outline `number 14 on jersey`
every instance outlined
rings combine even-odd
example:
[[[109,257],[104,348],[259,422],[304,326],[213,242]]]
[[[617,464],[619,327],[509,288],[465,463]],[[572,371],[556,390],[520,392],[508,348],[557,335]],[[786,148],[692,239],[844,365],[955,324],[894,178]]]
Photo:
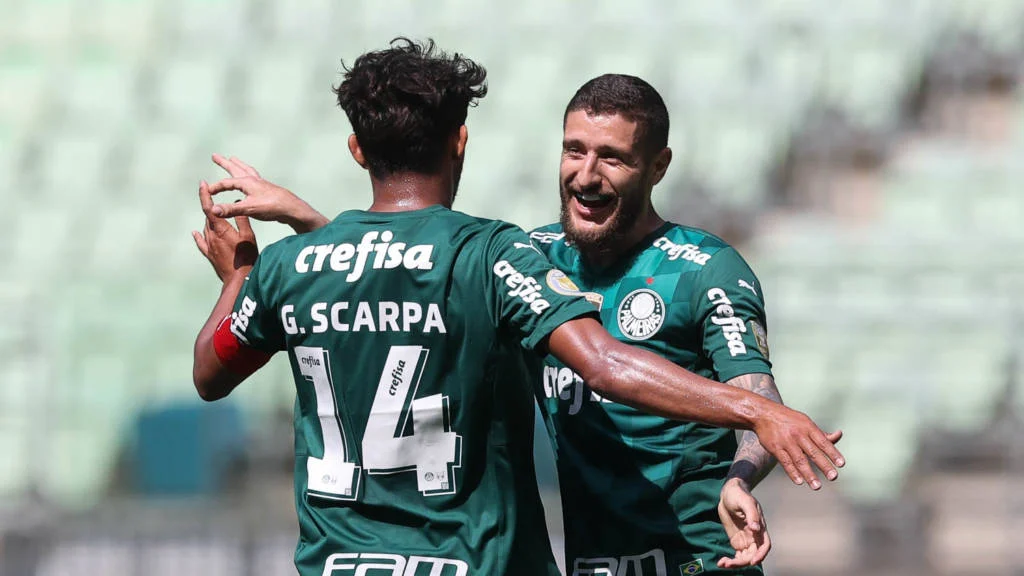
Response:
[[[357,465],[357,458],[348,452],[348,444],[338,411],[335,382],[331,372],[329,352],[323,348],[299,346],[294,350],[302,376],[313,385],[324,448],[323,457],[309,456],[307,460],[307,489],[311,495],[337,500],[354,500],[358,498],[360,475],[363,468],[370,474],[416,473],[417,489],[426,496],[452,494],[457,490],[453,470],[461,465],[461,437],[452,430],[447,396],[436,394],[420,398],[416,397],[429,350],[419,346],[391,346],[375,393],[362,442],[362,468]]]

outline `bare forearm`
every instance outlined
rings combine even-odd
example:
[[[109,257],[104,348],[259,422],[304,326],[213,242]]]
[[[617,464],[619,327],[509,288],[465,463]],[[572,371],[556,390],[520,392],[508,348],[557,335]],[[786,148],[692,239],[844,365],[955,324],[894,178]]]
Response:
[[[743,480],[749,488],[753,488],[771,472],[778,461],[761,445],[756,434],[751,431],[744,431],[740,435],[738,448],[734,457],[734,462],[729,471],[728,478],[737,478]],[[730,379],[727,384],[741,389],[750,391],[774,402],[782,404],[781,396],[772,376],[767,374],[749,374]]]
[[[761,411],[759,398],[742,390],[715,382],[688,371],[653,353],[617,343],[606,350],[603,356],[606,367],[597,375],[590,378],[581,373],[585,381],[601,395],[617,402],[629,405],[649,413],[676,420],[698,422],[714,426],[748,430],[754,428],[755,418]]]
[[[609,399],[670,419],[699,422],[714,426],[756,431],[763,446],[778,458],[791,479],[798,484],[808,481],[813,489],[821,485],[810,466],[812,461],[833,480],[837,475],[835,465],[842,466],[845,462],[833,445],[841,436],[840,431],[829,437],[807,416],[752,392],[712,381],[681,368],[653,353],[618,342],[592,317],[581,317],[562,324],[551,333],[547,341],[549,351],[583,378],[594,391]]]
[[[200,331],[194,347],[194,356],[193,379],[198,393],[205,400],[211,401],[227,396],[238,383],[238,379],[229,377],[225,371],[215,352],[213,341],[216,330],[222,320],[231,314],[234,304],[243,285],[248,271],[246,268],[235,273],[224,282],[221,293],[208,319]]]

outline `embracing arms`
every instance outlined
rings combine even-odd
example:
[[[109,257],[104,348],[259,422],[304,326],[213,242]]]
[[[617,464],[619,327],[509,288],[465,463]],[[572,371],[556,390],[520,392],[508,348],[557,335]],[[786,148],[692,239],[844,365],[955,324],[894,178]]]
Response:
[[[814,477],[811,462],[828,475],[835,474],[835,466],[843,466],[844,460],[827,436],[805,415],[750,392],[698,376],[651,352],[622,343],[614,338],[594,319],[582,318],[565,323],[553,331],[548,342],[549,351],[581,376],[595,392],[606,398],[670,419],[693,421],[716,426],[754,431],[768,451],[775,455],[794,482],[798,479]]]

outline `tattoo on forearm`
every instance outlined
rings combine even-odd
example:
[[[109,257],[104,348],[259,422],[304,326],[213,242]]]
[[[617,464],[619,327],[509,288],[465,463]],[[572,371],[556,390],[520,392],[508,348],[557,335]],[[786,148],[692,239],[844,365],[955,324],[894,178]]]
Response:
[[[754,431],[744,431],[740,437],[732,466],[727,477],[743,479],[752,488],[766,476],[776,464],[776,460],[761,445]],[[782,403],[782,399],[772,376],[765,374],[749,374],[730,379],[727,384],[753,392],[775,402]]]

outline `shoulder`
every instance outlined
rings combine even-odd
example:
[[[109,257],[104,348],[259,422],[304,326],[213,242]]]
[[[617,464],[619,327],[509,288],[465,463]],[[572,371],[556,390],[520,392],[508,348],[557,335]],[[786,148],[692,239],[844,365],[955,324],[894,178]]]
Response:
[[[305,234],[288,236],[274,242],[263,248],[260,254],[261,268],[266,269],[271,269],[281,264],[286,261],[294,259],[296,254],[300,252],[304,247],[318,243],[313,236],[318,234],[321,229],[316,231]]]
[[[568,258],[568,252],[572,249],[570,245],[566,240],[566,236],[561,224],[556,223],[537,228],[532,231],[529,236],[532,243],[554,262],[558,259],[559,265],[566,266],[565,259]]]
[[[687,262],[697,266],[697,273],[705,273],[723,269],[730,269],[737,266],[748,267],[739,251],[721,238],[705,230],[697,228],[671,223],[671,227],[666,230],[664,234],[653,241],[652,247],[666,253],[666,260]]]
[[[658,249],[666,251],[668,259],[675,253],[680,260],[692,259],[693,263],[688,264],[688,273],[680,274],[679,285],[693,306],[702,301],[706,304],[739,303],[758,309],[764,309],[763,292],[759,280],[738,250],[719,237],[700,229],[676,225],[654,244]],[[693,264],[703,262],[698,267]]]
[[[469,215],[465,213],[452,210],[445,213],[450,224],[457,229],[456,234],[477,240],[487,241],[497,236],[508,235],[525,235],[524,231],[518,226],[509,222]]]
[[[452,212],[447,214],[449,232],[445,234],[448,244],[447,248],[453,250],[460,265],[473,267],[482,265],[484,270],[490,270],[496,261],[508,258],[525,248],[531,248],[530,252],[536,251],[527,234],[522,228],[510,222],[471,216],[461,213]]]
[[[488,246],[494,246],[515,245],[516,248],[529,246],[530,241],[529,236],[525,230],[516,224],[502,220],[497,220],[470,216],[460,213],[456,213],[464,217],[462,230],[466,235],[475,237],[474,240],[484,243]]]
[[[457,225],[466,226],[472,228],[485,228],[502,223],[502,221],[474,216],[460,211],[448,209],[439,213],[450,222]]]

